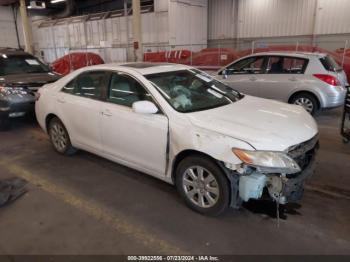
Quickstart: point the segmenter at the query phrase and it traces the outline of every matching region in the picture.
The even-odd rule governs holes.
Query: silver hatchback
[[[281,52],[268,52],[264,53],[258,53],[241,58],[219,70],[216,74],[216,78],[242,93],[265,98],[274,99],[302,106],[313,115],[321,109],[338,107],[344,104],[346,92],[346,86],[349,85],[345,74],[341,67],[337,64],[331,56],[321,53],[303,53]]]

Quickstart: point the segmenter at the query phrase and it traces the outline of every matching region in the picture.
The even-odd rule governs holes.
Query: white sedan
[[[59,153],[69,155],[75,153],[77,149],[85,150],[140,171],[175,185],[187,204],[193,209],[203,214],[218,215],[229,207],[239,207],[243,201],[267,197],[281,204],[298,201],[302,195],[304,180],[312,173],[314,158],[318,142],[318,130],[315,121],[302,107],[241,94],[203,72],[189,66],[170,64],[129,63],[122,65],[102,65],[83,68],[59,80],[40,89],[36,104],[36,114],[40,125],[49,135],[55,150]]]

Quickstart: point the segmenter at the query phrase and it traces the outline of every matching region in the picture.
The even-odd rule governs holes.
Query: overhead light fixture
[[[46,3],[42,1],[30,1],[30,5],[27,6],[28,9],[45,9],[46,7]]]
[[[66,0],[51,0],[50,3],[53,4],[54,4],[62,2],[66,2]]]

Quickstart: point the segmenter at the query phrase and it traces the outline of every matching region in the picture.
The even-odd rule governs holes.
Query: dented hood
[[[308,140],[315,136],[318,132],[317,125],[312,116],[301,107],[271,100],[248,96],[232,104],[218,108],[187,114],[193,125],[238,139],[242,140],[248,143],[258,150],[283,151],[292,146]]]

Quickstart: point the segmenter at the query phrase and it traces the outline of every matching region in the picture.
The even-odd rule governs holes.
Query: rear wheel
[[[75,153],[76,153],[77,149],[74,148],[71,143],[68,132],[63,124],[59,119],[55,117],[50,121],[49,126],[49,130],[48,130],[51,142],[54,148],[58,153],[66,155],[71,155]]]
[[[179,163],[176,172],[176,185],[180,194],[190,208],[202,214],[215,216],[221,214],[228,208],[230,196],[229,183],[222,171],[212,160],[201,156],[192,156],[186,158]]]
[[[319,105],[317,99],[314,95],[307,93],[301,93],[292,97],[291,101],[289,101],[293,104],[302,106],[306,111],[313,115],[314,115],[318,112],[319,108]]]

